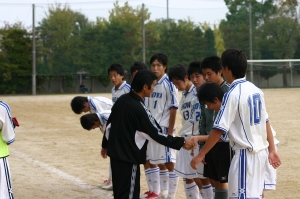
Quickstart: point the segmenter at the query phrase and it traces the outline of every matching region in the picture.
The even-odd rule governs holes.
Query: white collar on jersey
[[[236,85],[247,81],[245,77],[237,79],[236,79],[230,84],[230,88],[228,89],[230,89],[236,86]]]
[[[156,84],[160,84],[165,80],[163,79],[168,78],[167,74],[164,74],[162,77]]]
[[[115,88],[115,86],[114,86],[114,90],[118,90],[122,89],[126,84],[126,81],[123,81],[123,82],[118,89]]]

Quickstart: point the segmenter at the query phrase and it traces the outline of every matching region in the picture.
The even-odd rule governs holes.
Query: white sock
[[[169,172],[169,194],[176,193],[178,185],[179,178],[177,174],[174,172]]]
[[[211,184],[203,186],[202,185],[203,199],[214,199],[213,189]]]
[[[109,179],[108,179],[111,183],[112,181],[112,175],[111,164],[109,164]]]
[[[160,180],[159,171],[159,167],[155,168],[151,168],[151,183],[153,190],[152,190],[155,194],[159,194],[160,192]]]
[[[186,184],[185,192],[186,192],[187,199],[202,199],[202,197],[200,193],[199,189],[195,182],[194,182],[190,184]]]
[[[169,190],[169,171],[167,170],[160,170],[160,184],[161,194],[163,191],[166,192],[166,190]],[[167,195],[166,196],[167,198]]]
[[[153,189],[153,187],[152,189],[151,178],[151,169],[149,168],[150,169],[146,169],[145,172],[146,181],[148,186],[148,189],[151,193]]]

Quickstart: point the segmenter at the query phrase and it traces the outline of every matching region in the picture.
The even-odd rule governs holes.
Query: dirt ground
[[[82,129],[79,120],[80,116],[73,113],[70,107],[70,102],[74,95],[48,95],[26,96],[1,96],[0,100],[7,102],[11,106],[12,114],[19,120],[20,126],[16,130],[16,141],[10,147],[10,153],[9,160],[11,171],[14,195],[16,199],[31,199],[35,198],[52,199],[107,199],[111,198],[111,192],[102,190],[97,187],[108,175],[108,159],[102,159],[100,155],[102,136],[101,132],[97,129],[89,132]],[[272,90],[264,90],[268,113],[271,124],[277,132],[277,137],[280,142],[279,151],[283,164],[278,170],[278,176],[277,191],[266,192],[266,198],[271,199],[291,199],[298,198],[298,192],[300,188],[300,176],[299,167],[300,163],[299,154],[299,145],[300,139],[298,135],[298,125],[300,122],[300,110],[298,105],[300,97],[300,89],[276,89]],[[180,179],[176,198],[181,199],[185,198],[182,182]],[[141,165],[141,193],[147,190],[142,166]],[[179,130],[181,126],[181,117],[178,112],[176,120],[176,126]],[[103,94],[92,94],[89,96],[103,96],[111,98],[111,94]]]

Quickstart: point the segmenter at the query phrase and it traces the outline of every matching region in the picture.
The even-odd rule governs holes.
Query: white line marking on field
[[[27,162],[31,164],[35,164],[55,174],[59,176],[59,177],[74,183],[81,187],[83,189],[89,189],[94,192],[98,194],[97,195],[101,196],[106,195],[108,199],[110,195],[111,195],[95,186],[91,186],[87,184],[78,178],[75,177],[60,170],[45,163],[38,160],[34,159],[27,155],[21,152],[11,148],[10,151],[12,154],[17,156]]]

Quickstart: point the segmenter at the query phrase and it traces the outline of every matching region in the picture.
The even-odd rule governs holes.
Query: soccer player
[[[71,107],[74,113],[79,114],[83,113],[81,112],[87,113],[85,112],[95,113],[100,112],[111,109],[113,104],[111,100],[105,97],[92,97],[86,96],[88,97],[82,96],[77,96],[73,98],[71,102]]]
[[[161,53],[156,53],[151,57],[150,61],[151,69],[156,75],[158,79],[153,92],[149,98],[147,106],[151,113],[158,123],[162,129],[164,134],[167,135],[173,136],[175,130],[174,126],[175,124],[176,112],[178,108],[178,98],[177,100],[178,91],[169,79],[166,73],[167,71],[167,67],[168,59],[166,55]],[[178,183],[178,176],[174,172],[174,164],[176,161],[176,155],[175,150],[171,149],[168,147],[159,144],[155,142],[149,142],[147,150],[148,158],[150,162],[151,171],[149,173],[151,176],[151,186],[152,188],[151,193],[145,198],[155,198],[159,196],[160,192],[162,197],[168,197],[173,198],[176,192]]]
[[[235,153],[232,160],[228,176],[228,198],[261,198],[265,177],[265,169],[268,157],[271,165],[275,168],[279,167],[281,163],[280,158],[275,149],[273,136],[270,127],[266,110],[263,92],[250,82],[246,81],[245,76],[247,68],[247,60],[246,56],[242,51],[235,49],[227,49],[222,54],[221,61],[223,74],[226,80],[230,85],[229,91],[224,95],[220,109],[214,123],[213,129],[208,137],[205,144],[202,148],[199,153],[190,163],[193,168],[197,169],[197,164],[204,160],[205,155],[221,138],[224,142],[228,136],[231,145]],[[199,92],[198,98],[200,99],[203,93]],[[268,147],[269,155],[265,151]]]
[[[12,189],[11,181],[11,177],[8,160],[7,158],[9,155],[8,145],[9,145],[15,141],[15,138],[14,123],[11,116],[10,109],[9,105],[2,101],[0,101],[0,136],[1,134],[0,141],[0,194],[0,199],[13,199],[14,197]]]
[[[130,69],[131,75],[133,78],[137,72],[141,70],[147,70],[148,68],[146,64],[142,62],[138,61],[136,61],[131,65]]]
[[[147,140],[153,140],[159,143],[173,148],[178,150],[182,147],[189,149],[193,148],[193,143],[191,143],[191,139],[186,139],[179,137],[175,137],[163,133],[161,128],[157,122],[152,116],[151,113],[144,104],[143,98],[150,96],[154,89],[157,77],[153,72],[146,70],[142,70],[137,73],[134,78],[131,85],[131,92],[123,95],[117,100],[112,109],[112,112],[107,122],[107,125],[105,133],[103,137],[101,154],[104,159],[109,156],[111,161],[114,198],[119,199],[124,198],[138,199],[140,190],[140,164],[144,164],[146,159]],[[122,180],[120,180],[120,176],[122,176]]]
[[[123,81],[124,75],[124,66],[118,63],[114,63],[113,65],[112,63],[108,69],[108,72],[110,80],[114,85],[111,91],[112,91],[112,100],[114,104],[120,96],[130,91],[130,85],[125,82],[127,81]]]
[[[190,62],[188,69],[188,74],[190,79],[194,85],[198,89],[201,85],[205,83],[204,75],[202,69],[201,65],[201,61],[192,61],[194,62]],[[203,177],[204,171],[204,165],[200,165],[197,171],[200,176],[200,180],[201,182],[196,181],[197,184],[204,199],[209,199],[213,198],[213,194],[214,194],[213,188],[209,179],[205,177]],[[201,121],[199,121],[197,125],[197,126],[200,132]],[[201,116],[202,114],[202,113],[204,106],[201,106]]]
[[[232,152],[231,148],[229,144],[229,140],[226,140],[226,142],[219,142],[206,154],[205,159],[206,163],[204,166],[204,176],[210,178],[214,185],[215,189],[215,199],[228,199],[228,188],[227,184],[228,180],[228,173],[232,156]],[[222,76],[222,72],[221,59],[216,56],[210,56],[202,60],[201,67],[205,81],[208,82],[212,82],[220,85],[222,89],[226,92],[229,90],[229,86]],[[209,135],[212,129],[218,111],[208,109],[207,105],[203,105],[201,111],[201,120],[200,135]]]
[[[182,116],[182,128],[178,131],[179,136],[186,138],[195,135],[199,135],[198,123],[200,119],[200,104],[197,98],[197,89],[189,79],[187,70],[185,66],[180,64],[178,64],[172,67],[171,67],[168,73],[169,79],[171,80],[178,90],[182,91],[182,97],[179,103],[179,109]],[[202,199],[202,197],[198,188],[196,182],[200,182],[199,176],[195,170],[190,166],[190,162],[193,156],[198,154],[200,148],[197,148],[190,151],[186,150],[182,148],[178,151],[176,158],[177,162],[175,166],[175,173],[180,176],[184,179],[184,183],[185,191],[187,198]]]
[[[100,128],[100,130],[103,134],[104,133],[106,126],[107,121],[111,112],[111,110],[107,110],[105,111],[96,113],[92,113],[83,115],[80,119],[81,124],[84,129],[89,130],[97,128]]]

